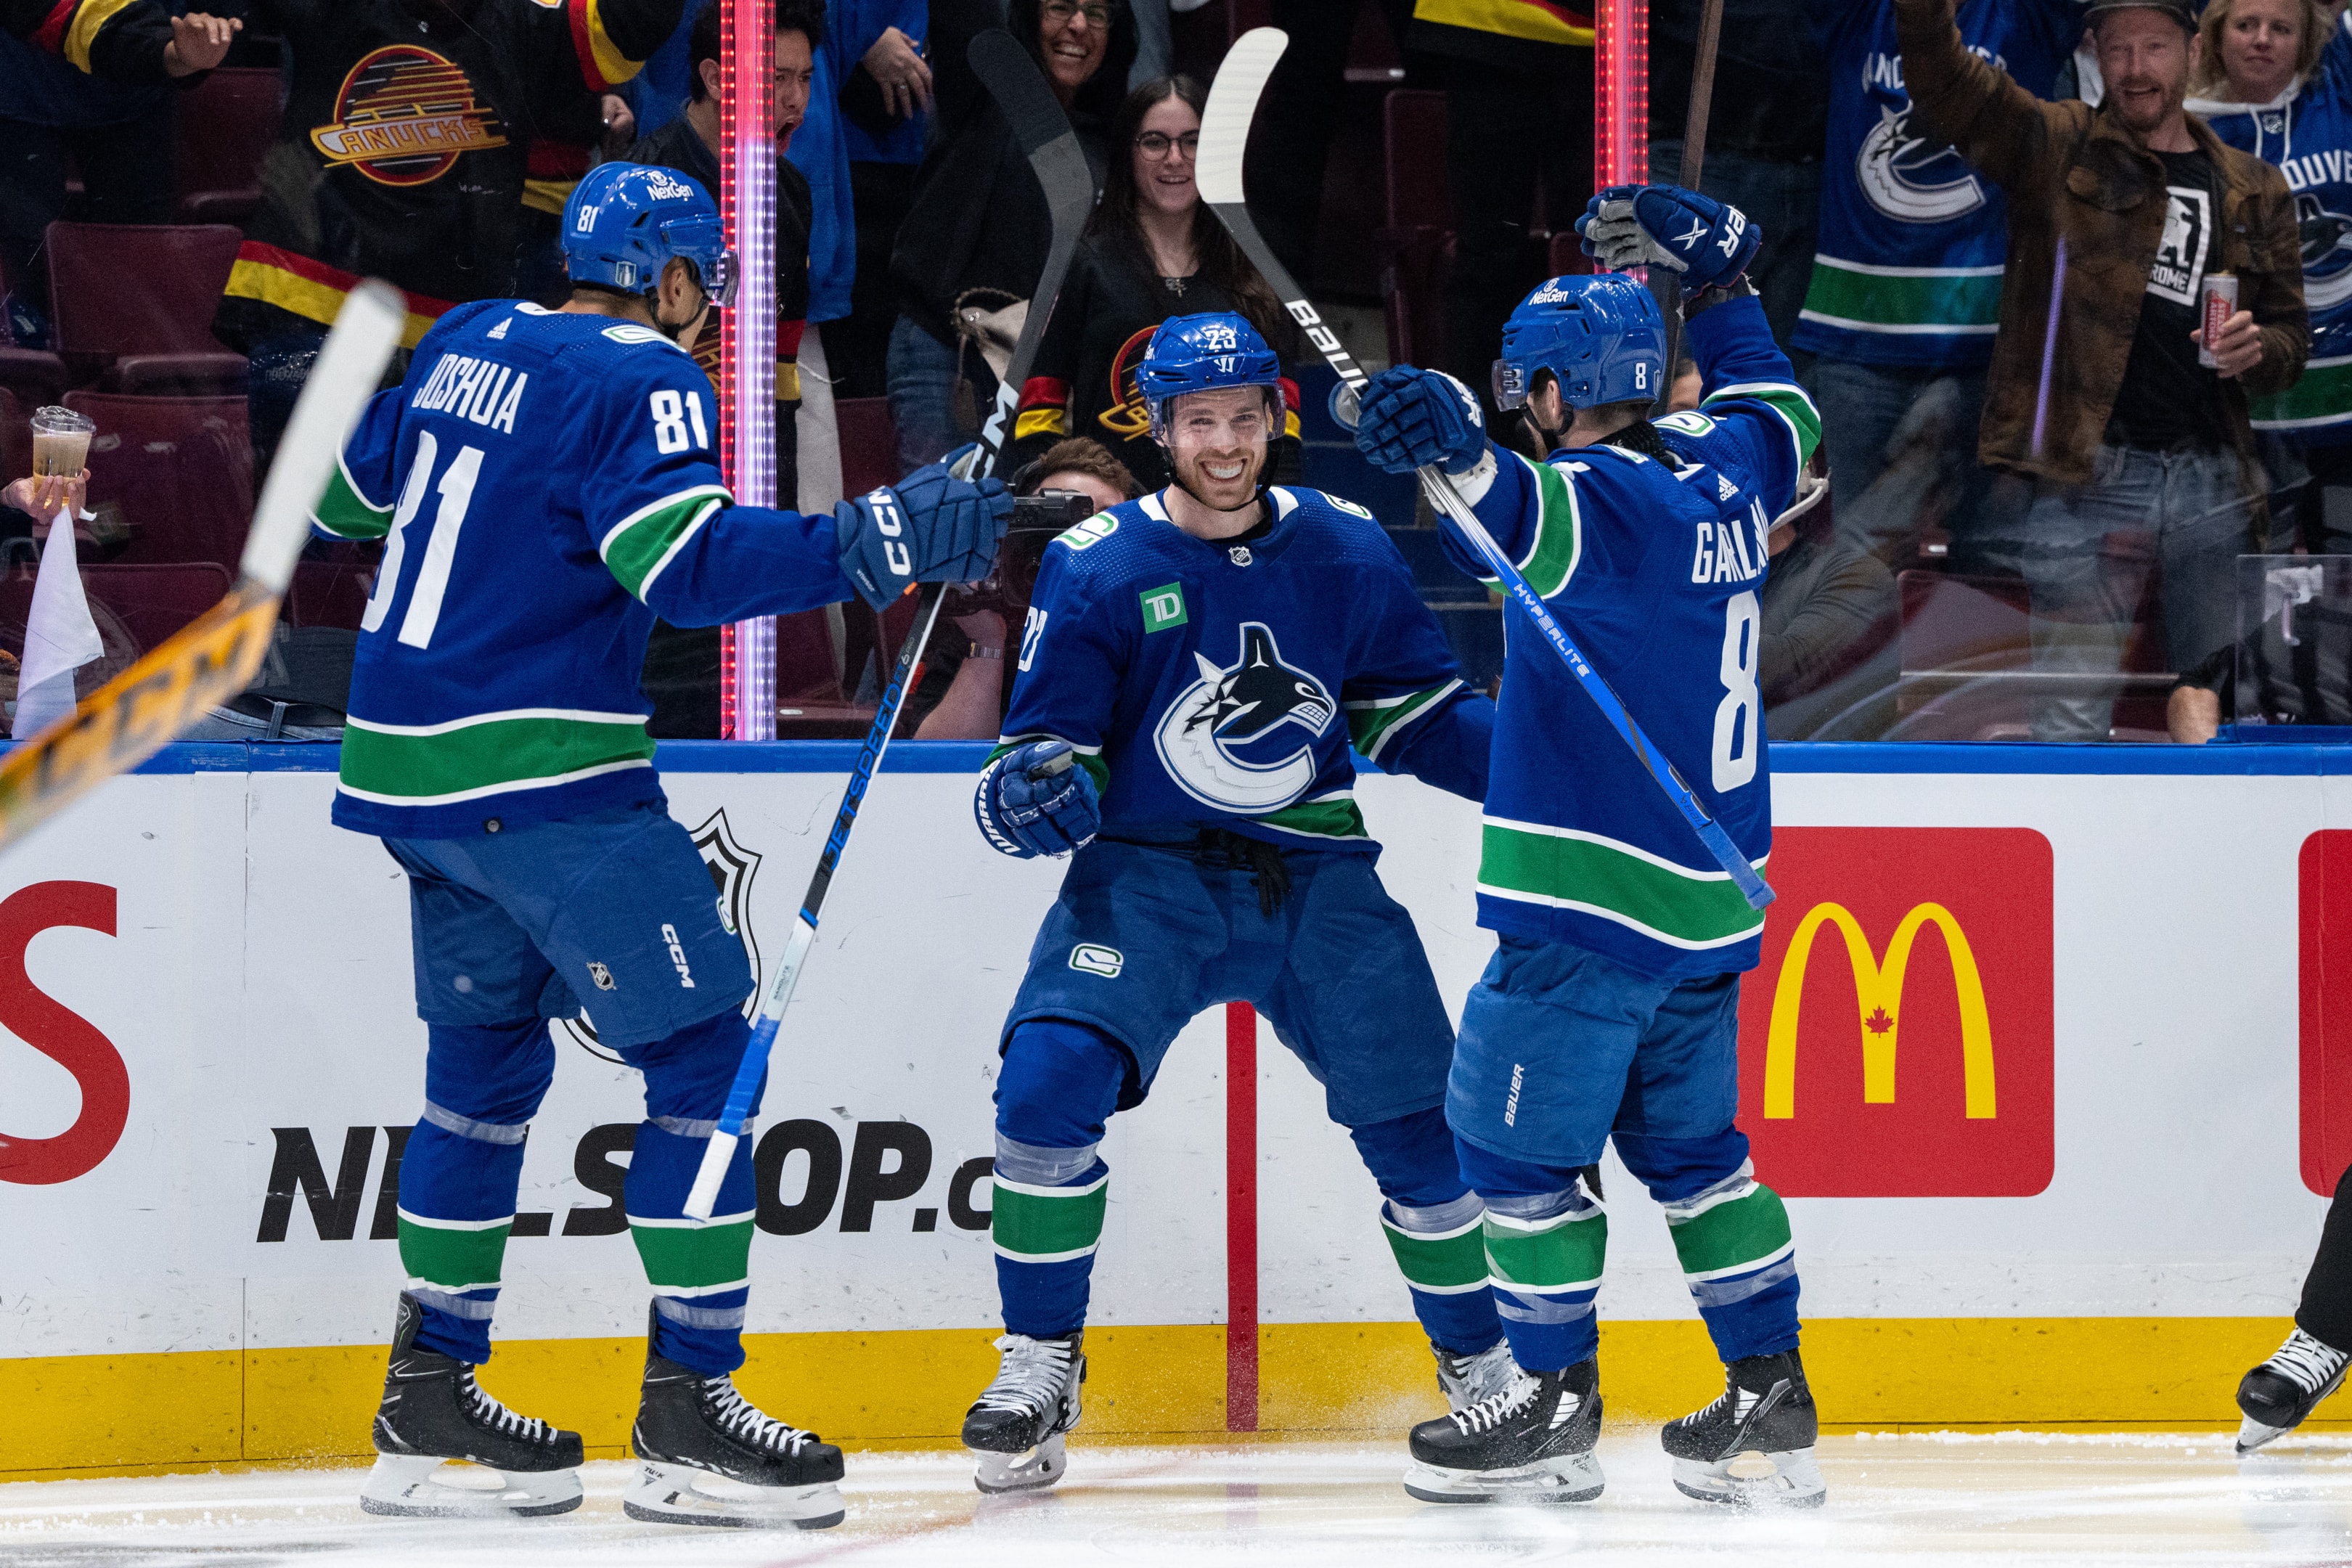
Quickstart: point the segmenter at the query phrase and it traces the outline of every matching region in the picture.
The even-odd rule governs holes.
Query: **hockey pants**
[[[1108,1170],[1097,1149],[1133,1066],[1125,1049],[1097,1028],[1056,1017],[1017,1023],[1008,1043],[998,1084],[992,1234],[1006,1330],[1033,1337],[1058,1336],[1080,1328],[1087,1319],[1092,1264],[1105,1222]],[[1479,1199],[1464,1179],[1441,1110],[1433,1109],[1348,1130],[1383,1196],[1382,1226],[1406,1281],[1417,1317],[1433,1343],[1456,1353],[1475,1353],[1494,1345],[1501,1333],[1486,1283]]]

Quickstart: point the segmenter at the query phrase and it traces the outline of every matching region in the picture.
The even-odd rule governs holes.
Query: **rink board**
[[[1743,1010],[1743,1111],[1761,1176],[1788,1194],[1806,1281],[1807,1349],[1829,1420],[1880,1426],[2220,1424],[2238,1374],[2284,1331],[2334,1173],[2352,1155],[2349,916],[2327,920],[2322,896],[2352,828],[2352,752],[2284,747],[2147,751],[1936,747],[1777,748],[1775,910]],[[398,1282],[388,1175],[422,1091],[402,880],[377,844],[331,827],[331,749],[182,746],[79,805],[0,866],[0,1473],[119,1468],[360,1453]],[[984,1217],[995,1037],[1060,868],[996,857],[970,825],[974,746],[903,746],[870,793],[781,1046],[766,1107],[747,1389],[833,1436],[865,1444],[944,1440],[992,1363],[993,1278]],[[1280,1434],[1388,1429],[1434,1401],[1363,1172],[1307,1076],[1261,1026],[1258,1075],[1258,1427]],[[1088,1431],[1103,1436],[1227,1430],[1224,1020],[1206,1016],[1177,1045],[1148,1105],[1111,1128],[1112,1204],[1096,1280]],[[635,1076],[568,1034],[529,1152],[490,1385],[609,1451],[625,1438],[646,1297],[616,1205]],[[849,746],[665,746],[673,814],[707,838],[763,963],[772,963],[837,799]],[[1658,1213],[1612,1159],[1604,1358],[1612,1414],[1677,1414],[1720,1389]],[[1413,912],[1449,1005],[1456,1008],[1492,946],[1475,923],[1475,808],[1412,782],[1372,776],[1360,789],[1390,890]]]

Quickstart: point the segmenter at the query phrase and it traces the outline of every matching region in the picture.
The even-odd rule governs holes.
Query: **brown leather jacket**
[[[2104,107],[2036,100],[2002,72],[1967,51],[1954,23],[1954,0],[1895,0],[1906,84],[1912,98],[1970,163],[2007,190],[2009,235],[2000,316],[1980,426],[1979,459],[1988,466],[2063,486],[2086,483],[2121,384],[2167,210],[2163,163]],[[2252,311],[2262,337],[2263,359],[2242,376],[2220,383],[2229,439],[2246,467],[2249,495],[2261,494],[2246,395],[2284,389],[2299,379],[2310,349],[2294,202],[2277,168],[2221,143],[2194,114],[2187,127],[2215,164],[2224,190],[2216,268],[2239,276],[2239,308]],[[2051,379],[2041,450],[2033,440],[2046,351]],[[2061,242],[2066,258],[2062,298],[2053,316],[2050,289]]]

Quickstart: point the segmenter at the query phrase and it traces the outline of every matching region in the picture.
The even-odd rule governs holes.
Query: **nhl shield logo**
[[[1192,797],[1220,809],[1247,814],[1272,812],[1295,802],[1311,785],[1318,771],[1314,746],[1336,717],[1338,703],[1313,673],[1285,663],[1275,636],[1264,623],[1249,622],[1241,625],[1237,663],[1222,668],[1196,651],[1201,678],[1171,701],[1154,731],[1155,749],[1171,777]]]
[[[691,835],[712,881],[721,924],[740,940],[754,984],[741,1009],[747,1019],[756,1011],[760,1000],[761,954],[750,918],[751,888],[762,857],[741,847],[734,837],[723,807],[693,831]],[[584,1011],[581,1016],[556,1021],[558,1038],[568,1038],[602,1059],[617,1062],[620,1058],[600,1044],[589,1016]],[[610,990],[609,975],[597,980],[598,986]]]

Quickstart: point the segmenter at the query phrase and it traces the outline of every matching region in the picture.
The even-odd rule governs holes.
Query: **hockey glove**
[[[974,582],[989,574],[999,541],[1009,523],[1013,503],[1001,482],[992,478],[969,482],[951,477],[943,467],[932,464],[896,483],[835,505],[836,547],[842,570],[866,605],[880,610],[915,582]]]
[[[1077,763],[1073,745],[1064,741],[1043,741],[1024,744],[990,763],[981,776],[974,797],[975,820],[992,847],[1015,858],[1062,855],[1082,847],[1095,837],[1100,822],[1097,790],[1091,773]]]
[[[1450,474],[1460,474],[1474,467],[1486,453],[1486,440],[1479,402],[1465,385],[1449,375],[1400,364],[1380,373],[1362,391],[1356,433],[1358,450],[1374,466],[1390,474],[1404,474],[1424,466],[1440,465]]]
[[[1729,284],[1744,271],[1760,245],[1761,231],[1738,209],[1700,194],[1673,185],[1614,185],[1596,194],[1575,226],[1586,252],[1610,271],[1625,271],[1636,267],[1659,266],[1679,274],[1685,298],[1707,287]]]

